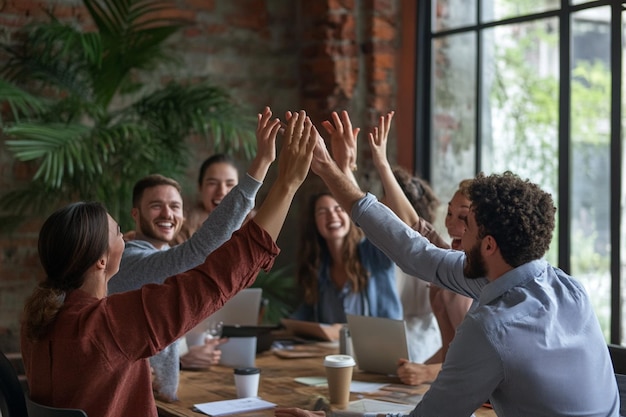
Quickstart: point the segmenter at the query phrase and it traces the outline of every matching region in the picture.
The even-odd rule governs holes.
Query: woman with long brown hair
[[[326,323],[346,323],[346,314],[364,315],[397,319],[402,319],[402,308],[396,287],[394,263],[381,251],[370,242],[352,222],[349,215],[328,192],[321,192],[311,196],[305,210],[298,259],[297,276],[302,295],[302,303],[291,318]],[[332,113],[333,123],[327,121],[322,124],[330,134],[335,157],[343,171],[351,175],[356,165],[356,137],[360,129],[353,129],[347,112],[343,111],[341,117],[336,113]],[[351,146],[342,146],[347,140]]]
[[[261,268],[270,269],[279,250],[275,243],[294,195],[308,173],[317,139],[317,134],[306,114],[301,112],[291,118],[285,130],[284,145],[280,155],[278,176],[254,220],[247,223],[196,268],[169,278],[161,285],[146,285],[137,290],[107,296],[107,284],[119,268],[124,242],[118,225],[100,203],[76,203],[55,211],[45,222],[40,232],[39,243],[40,259],[46,276],[27,301],[22,329],[21,346],[31,399],[47,406],[82,409],[91,417],[143,416],[156,417],[157,412],[152,391],[150,369],[147,358],[163,349],[218,309],[240,290],[252,284]],[[223,259],[237,259],[231,263]]]

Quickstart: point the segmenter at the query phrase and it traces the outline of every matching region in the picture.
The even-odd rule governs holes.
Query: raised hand
[[[340,169],[344,172],[351,171],[355,171],[357,167],[357,139],[360,128],[353,128],[348,112],[344,110],[340,115],[336,112],[331,113],[332,123],[329,121],[322,122],[322,125],[331,136],[331,148],[333,157]]]
[[[324,140],[319,133],[315,127],[312,128],[314,134],[316,137],[316,146],[314,150],[313,159],[311,166],[312,171],[316,174],[321,177],[323,172],[331,165],[336,165],[329,152],[327,148]]]
[[[253,220],[269,234],[275,241],[278,237],[294,195],[306,177],[310,168],[316,143],[317,135],[313,133],[313,125],[303,110],[290,116],[284,131],[284,138],[279,157],[278,176]]]
[[[276,148],[275,143],[277,134],[281,126],[280,120],[277,118],[271,120],[272,114],[270,107],[266,106],[263,111],[257,115],[257,119],[258,119],[256,132],[257,146],[257,156],[262,155],[263,158],[273,162],[276,157]]]
[[[272,113],[270,108],[266,106],[263,111],[257,115],[257,127],[256,131],[257,147],[257,153],[248,171],[251,176],[260,181],[263,181],[271,164],[276,159],[276,136],[281,126],[280,119],[271,119]]]
[[[291,115],[284,130],[284,139],[279,160],[279,169],[278,180],[287,180],[297,187],[299,187],[306,177],[313,158],[313,150],[315,149],[317,136],[313,130],[313,126],[311,121],[306,115],[305,110]]]
[[[394,115],[394,111],[390,111],[387,115],[379,117],[379,121],[378,126],[374,128],[372,132],[368,134],[370,147],[372,154],[373,164],[378,167],[388,164],[387,153],[387,148],[388,136],[392,119]]]

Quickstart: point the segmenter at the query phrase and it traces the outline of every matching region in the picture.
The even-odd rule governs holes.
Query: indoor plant
[[[75,199],[102,201],[125,230],[132,225],[129,213],[132,186],[139,177],[156,172],[171,176],[180,175],[188,160],[189,148],[184,139],[193,134],[202,134],[216,150],[236,152],[247,159],[253,151],[253,131],[247,120],[242,120],[234,102],[226,91],[207,82],[172,81],[166,85],[156,85],[144,81],[152,71],[166,64],[176,64],[175,56],[166,41],[189,22],[178,19],[175,4],[167,0],[82,0],[96,30],[85,31],[58,20],[51,13],[47,22],[37,22],[24,28],[19,43],[2,45],[6,58],[0,73],[0,84],[2,141],[17,160],[33,164],[32,181],[5,192],[0,198],[0,226],[13,227],[26,218],[46,213],[53,207]]]

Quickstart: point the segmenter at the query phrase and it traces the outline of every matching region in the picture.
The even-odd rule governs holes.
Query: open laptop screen
[[[358,368],[364,371],[392,375],[396,375],[398,359],[403,358],[410,360],[406,332],[405,321],[386,318],[352,315],[347,314],[347,319],[355,358]]]

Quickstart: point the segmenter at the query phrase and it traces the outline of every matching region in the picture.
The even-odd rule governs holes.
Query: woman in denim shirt
[[[395,264],[367,239],[363,237],[362,232],[353,224],[348,215],[327,191],[311,196],[307,207],[297,272],[298,280],[304,301],[291,317],[296,319],[326,323],[346,323],[346,314],[362,315],[402,319],[402,309],[395,283]]]
[[[395,264],[366,238],[352,222],[348,213],[344,211],[328,191],[313,195],[307,204],[298,257],[297,277],[302,294],[302,303],[291,317],[296,319],[326,323],[346,323],[346,314],[363,315],[399,319],[403,318],[402,306],[396,286]],[[340,168],[356,182],[353,173],[356,168],[356,138],[360,129],[353,129],[348,113],[344,111],[340,116],[334,111],[332,115],[333,122],[326,121],[322,124],[330,135],[333,154]],[[386,139],[393,112],[385,118],[381,118],[380,124],[370,136],[371,141],[374,137]]]

